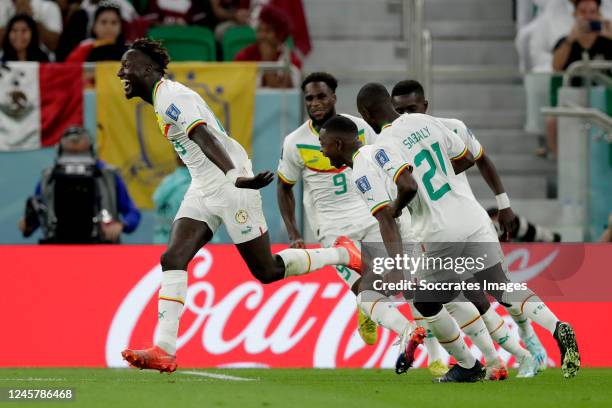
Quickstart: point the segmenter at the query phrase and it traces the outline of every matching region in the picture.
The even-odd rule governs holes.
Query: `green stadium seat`
[[[245,47],[255,43],[256,39],[254,29],[249,26],[236,26],[228,29],[223,35],[222,43],[223,59],[225,61],[233,61],[236,54]]]
[[[207,28],[195,26],[160,26],[151,28],[148,32],[148,37],[163,41],[164,45],[168,50],[172,61],[216,61],[216,45],[213,33]]]

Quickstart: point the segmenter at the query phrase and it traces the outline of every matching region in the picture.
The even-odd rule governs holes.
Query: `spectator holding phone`
[[[571,31],[568,35],[560,39],[554,48],[553,55],[553,69],[556,71],[564,71],[572,63],[582,59],[584,52],[588,54],[589,59],[594,60],[612,60],[612,26],[610,21],[603,19],[600,10],[601,0],[574,0],[575,8],[574,15],[575,21]]]

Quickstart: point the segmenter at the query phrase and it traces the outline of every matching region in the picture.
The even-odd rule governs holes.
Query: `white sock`
[[[559,320],[539,297],[529,290],[530,293],[520,302],[503,302],[511,305],[508,309],[511,315],[518,316],[522,319],[528,318],[535,322],[546,329],[552,334],[554,334],[556,327],[556,325]],[[503,297],[511,296],[506,292]]]
[[[452,302],[445,305],[448,311],[457,322],[462,331],[467,335],[483,354],[487,365],[497,365],[499,360],[499,355],[495,347],[483,320],[475,306],[470,302]]]
[[[535,333],[532,325],[530,320],[521,314],[516,316],[512,314],[508,310],[508,312],[516,324],[518,328],[518,332],[520,337],[523,341],[532,337]]]
[[[458,326],[455,320],[450,315],[447,310],[443,307],[437,315],[426,317],[428,323],[431,330],[438,340],[440,344],[450,355],[454,357],[459,365],[469,369],[474,367],[476,360],[470,351],[462,337]]]
[[[285,265],[285,277],[303,275],[329,265],[346,265],[349,261],[348,252],[343,248],[319,248],[315,249],[286,249],[275,254],[281,257]]]
[[[411,323],[395,306],[394,302],[387,297],[377,292],[370,290],[366,290],[359,293],[357,297],[357,302],[358,306],[363,312],[367,316],[379,325],[388,329],[401,336],[406,328]]]
[[[415,307],[414,308],[413,302],[409,302],[412,314],[416,325],[423,327],[426,331],[427,335],[423,343],[427,351],[428,355],[428,363],[430,364],[434,361],[439,360],[444,361],[442,350],[442,348],[437,339],[432,332],[427,321]]]
[[[496,312],[492,306],[490,306],[486,313],[481,316],[493,340],[505,350],[512,354],[519,361],[526,355],[530,353],[520,345],[519,340],[515,333],[510,331],[503,318]]]
[[[162,272],[162,284],[159,292],[158,309],[158,338],[157,345],[169,354],[174,355],[176,352],[176,343],[178,334],[179,322],[185,299],[188,285],[187,280],[188,276],[186,271],[182,270],[170,270]]]

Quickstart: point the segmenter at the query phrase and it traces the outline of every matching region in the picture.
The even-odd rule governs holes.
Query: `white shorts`
[[[503,252],[493,225],[490,221],[489,223],[483,223],[481,227],[464,239],[463,242],[442,243],[438,242],[432,243],[424,243],[424,252],[428,257],[459,260],[472,259],[476,261],[470,268],[458,267],[453,270],[439,270],[435,268],[422,270],[418,273],[422,277],[434,278],[437,280],[469,279],[476,273],[490,268],[504,261]]]
[[[225,226],[227,231],[233,242],[238,244],[250,241],[264,234],[268,230],[265,218],[263,213],[261,196],[258,190],[236,188],[228,184],[222,185],[214,196],[203,196],[196,190],[188,190],[174,219],[189,218],[205,222],[214,234],[222,222]]]
[[[322,247],[330,248],[338,237],[344,235],[349,237],[359,249],[361,246],[361,242],[382,242],[378,223],[366,223],[366,226],[359,229],[355,229],[347,231],[342,231],[338,230],[334,231],[328,231],[324,236],[320,237],[319,241]],[[336,265],[335,268],[340,278],[351,288],[361,276],[360,274],[342,265]]]

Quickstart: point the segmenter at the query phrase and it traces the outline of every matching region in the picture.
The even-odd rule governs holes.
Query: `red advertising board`
[[[0,359],[0,366],[125,366],[119,352],[126,347],[143,347],[153,344],[156,327],[157,294],[161,277],[159,257],[165,248],[158,246],[0,246],[0,256],[4,267],[1,304],[4,333],[0,338],[0,347],[6,351]],[[379,328],[379,342],[373,346],[365,346],[356,332],[355,297],[331,268],[264,286],[251,276],[234,247],[230,245],[210,245],[200,251],[189,269],[189,289],[180,329],[177,354],[180,367],[256,366],[269,367],[392,367],[397,354],[396,335]],[[612,356],[607,351],[607,339],[612,338],[612,327],[607,323],[612,313],[612,298],[607,303],[604,295],[609,291],[606,281],[594,280],[601,293],[591,297],[597,288],[581,287],[577,282],[609,271],[612,258],[610,245],[580,245],[581,250],[564,245],[509,245],[504,248],[512,273],[523,274],[534,286],[547,290],[546,282],[554,275],[565,294],[564,281],[581,290],[563,298],[557,295],[549,306],[563,320],[571,322],[576,331],[584,366],[612,366]],[[549,332],[536,328],[549,353],[551,365],[558,365],[558,351]],[[427,359],[425,353],[419,350],[416,365],[423,365]],[[498,311],[513,323],[500,306]],[[404,305],[401,310],[409,316],[409,309]],[[509,355],[502,353],[503,357],[513,363]],[[285,248],[279,245],[273,251]]]

